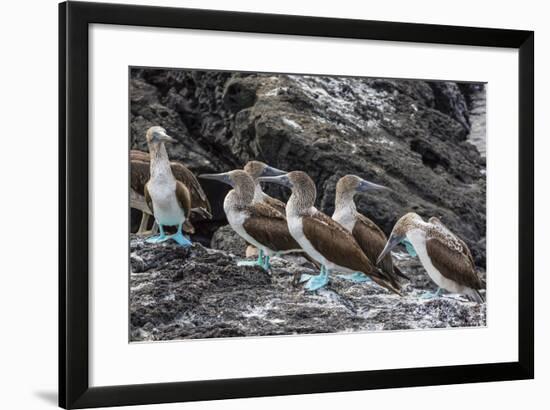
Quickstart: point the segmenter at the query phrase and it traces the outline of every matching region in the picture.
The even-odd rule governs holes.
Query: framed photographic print
[[[534,377],[533,266],[533,153],[534,32],[524,31],[108,4],[66,2],[59,5],[60,27],[60,315],[60,407],[79,408],[522,379]]]

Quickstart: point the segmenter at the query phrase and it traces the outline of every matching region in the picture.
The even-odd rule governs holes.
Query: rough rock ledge
[[[332,275],[328,288],[312,293],[307,292],[301,287],[292,287],[293,272],[314,273],[312,265],[299,256],[272,259],[273,269],[271,275],[256,267],[237,267],[236,262],[240,258],[225,250],[207,248],[197,243],[189,248],[182,248],[169,242],[154,245],[145,243],[143,239],[132,234],[130,241],[130,288],[130,342],[144,341],[322,333],[486,326],[486,304],[479,305],[452,294],[429,301],[420,297],[424,292],[435,289],[418,261],[400,253],[395,254],[396,263],[412,280],[404,285],[404,297],[391,294],[373,283],[355,284]]]

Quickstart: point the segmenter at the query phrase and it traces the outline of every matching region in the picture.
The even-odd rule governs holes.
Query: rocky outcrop
[[[357,207],[389,233],[397,219],[407,211],[414,211],[426,218],[435,215],[468,243],[479,268],[485,267],[486,195],[485,160],[469,141],[472,125],[470,114],[470,96],[474,90],[462,84],[401,80],[233,73],[173,70],[132,69],[130,83],[132,147],[145,149],[144,132],[150,125],[162,125],[181,142],[169,148],[171,157],[182,161],[196,172],[219,172],[243,166],[248,160],[258,159],[282,169],[307,171],[317,184],[318,193],[317,206],[330,215],[334,208],[334,192],[337,179],[346,174],[356,174],[388,187],[392,190],[357,197]],[[212,181],[204,181],[204,187],[214,208],[215,220],[206,227],[196,226],[198,234],[209,239],[217,227],[225,225],[222,204],[227,189]],[[270,185],[268,193],[286,199],[289,192]]]
[[[245,249],[247,245],[246,241],[239,236],[229,225],[224,225],[214,232],[210,245],[211,248],[225,251],[233,255],[243,257],[245,256]]]
[[[422,299],[422,293],[436,290],[416,259],[411,259],[404,254],[399,254],[396,263],[412,280],[404,284],[402,298],[372,283],[352,284],[333,275],[327,288],[313,293],[304,291],[302,287],[292,287],[293,273],[316,273],[304,259],[297,257],[287,259],[273,258],[273,268],[271,275],[256,267],[237,267],[235,256],[225,251],[206,248],[197,243],[187,249],[168,242],[155,245],[144,243],[142,238],[132,236],[130,243],[131,252],[130,299],[130,341],[171,340],[185,338],[201,338],[322,333],[486,326],[486,307],[449,294],[436,299]]]

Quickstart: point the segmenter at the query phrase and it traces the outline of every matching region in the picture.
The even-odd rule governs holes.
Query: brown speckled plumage
[[[383,231],[371,220],[357,211],[354,200],[354,196],[357,192],[361,179],[354,175],[347,175],[339,179],[336,186],[335,211],[332,218],[337,221],[351,233],[365,254],[373,264],[375,263],[378,257],[384,248],[387,238]],[[395,280],[399,276],[407,278],[393,265],[391,254],[387,254],[379,264],[380,267],[387,275]]]
[[[189,169],[179,162],[171,160],[170,165],[174,178],[184,184],[188,189],[190,194],[192,213],[199,215],[203,218],[211,219],[211,207],[206,195],[199,182],[193,173]],[[131,188],[140,195],[144,195],[144,189],[145,185],[150,178],[150,155],[145,152],[137,150],[131,150],[130,155],[130,171],[131,175],[130,182]]]
[[[224,210],[230,214],[233,210],[246,216],[242,223],[242,225],[247,234],[260,244],[272,251],[279,252],[300,249],[299,245],[289,233],[285,215],[267,205],[262,203],[253,203],[254,193],[254,182],[247,172],[240,170],[235,170],[227,173],[232,182],[234,189],[228,193],[224,202]]]
[[[423,221],[421,217],[414,213],[408,213],[401,218],[394,227],[392,234],[401,237],[405,237],[408,232],[417,230],[424,232],[426,251],[432,265],[439,273],[444,278],[454,284],[457,289],[461,289],[475,299],[482,300],[476,291],[484,288],[484,284],[477,273],[473,258],[470,251],[464,241],[451,232],[438,218],[433,217],[427,222]],[[424,265],[427,270],[432,269]]]
[[[400,295],[400,286],[394,279],[376,267],[365,254],[351,233],[327,215],[317,210],[314,206],[316,195],[315,185],[308,175],[300,171],[294,171],[286,174],[292,185],[292,194],[287,205],[287,218],[291,215],[301,218],[303,234],[316,251],[333,264],[355,271],[362,272],[370,277],[381,286]]]

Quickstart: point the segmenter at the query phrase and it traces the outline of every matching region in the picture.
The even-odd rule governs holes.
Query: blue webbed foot
[[[319,289],[322,288],[327,285],[329,281],[327,275],[318,275],[313,277],[306,283],[305,288],[306,289],[310,291],[314,291]]]
[[[249,260],[242,260],[237,262],[237,266],[259,266],[265,269],[264,266],[264,254],[262,250],[260,250],[257,259],[253,261]]]
[[[347,274],[342,274],[336,275],[339,277],[345,280],[351,281],[357,283],[371,282],[373,280],[362,272],[353,272],[355,273]]]
[[[154,236],[146,239],[145,242],[154,244],[163,242],[169,239],[169,237],[165,235],[165,233],[162,225],[159,224],[159,234],[158,236]]]
[[[303,274],[300,276],[299,283],[301,283],[306,282],[315,277],[319,275]]]
[[[177,233],[168,237],[176,242],[180,245],[184,247],[188,247],[192,245],[192,242],[187,238],[183,235],[181,231],[178,231]]]
[[[441,292],[441,288],[438,288],[436,292],[426,292],[420,297],[423,299],[433,299],[439,297]]]
[[[317,275],[307,274],[303,274],[300,276],[299,283],[302,283],[310,281],[310,280],[319,276],[322,274],[324,274],[326,269],[324,266],[325,265],[321,265],[320,273]]]
[[[308,281],[305,285],[305,289],[310,291],[314,291],[324,287],[328,284],[329,280],[329,273],[325,266],[322,266],[319,275],[311,275],[305,274],[300,278],[300,282]]]
[[[165,235],[157,235],[159,236],[154,236],[146,239],[145,242],[153,244],[155,244],[163,242],[169,239],[169,237]]]
[[[265,271],[269,272],[271,269],[270,260],[270,256],[265,256],[264,260],[261,266]]]

